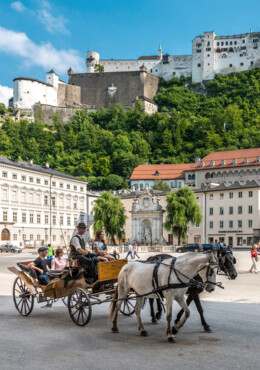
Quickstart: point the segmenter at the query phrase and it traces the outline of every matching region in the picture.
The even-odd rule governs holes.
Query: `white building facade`
[[[214,79],[215,74],[220,74],[225,75],[234,72],[239,72],[249,70],[260,66],[260,32],[252,32],[243,34],[228,36],[218,36],[213,32],[204,32],[204,34],[193,39],[192,44],[192,55],[174,55],[164,54],[163,56],[161,45],[159,45],[158,55],[148,56],[142,56],[136,60],[113,60],[115,59],[106,60],[100,59],[99,53],[92,51],[88,51],[86,60],[88,73],[94,73],[96,64],[104,65],[104,72],[138,71],[144,65],[149,73],[151,73],[166,80],[170,80],[174,77],[192,77],[192,81],[196,83]]]
[[[36,165],[31,162],[28,163],[10,159],[0,156],[0,230],[1,244],[9,243],[11,244],[29,246],[39,246],[45,244],[50,243],[54,246],[63,246],[69,242],[78,222],[86,220],[86,182],[68,175],[62,173],[49,168],[48,164],[45,166]]]

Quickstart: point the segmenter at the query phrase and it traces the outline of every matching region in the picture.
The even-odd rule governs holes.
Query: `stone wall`
[[[79,86],[81,87],[81,103],[90,106],[103,107],[107,107],[111,104],[120,103],[125,107],[133,107],[133,102],[137,96],[143,96],[151,100],[158,91],[159,78],[144,71],[135,71],[137,72],[94,73],[74,74],[69,76],[69,84]]]
[[[70,119],[73,117],[77,110],[82,109],[84,108],[82,107],[57,107],[48,105],[40,104],[35,104],[35,117],[40,116],[43,122],[47,123],[48,124],[52,124],[53,122],[52,118],[55,113],[59,113],[62,122],[65,123]]]
[[[68,106],[76,104],[79,105],[81,104],[81,88],[78,86],[71,85],[65,84],[59,84],[57,97],[59,106],[70,105]]]

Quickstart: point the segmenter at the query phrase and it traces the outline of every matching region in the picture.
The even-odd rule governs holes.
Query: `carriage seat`
[[[46,272],[46,276],[47,275],[49,279],[60,278],[64,275],[68,273],[68,270],[50,270]]]
[[[28,267],[28,264],[32,262],[30,261],[28,262],[17,263],[18,267],[23,271],[29,274],[32,277],[37,279],[35,270],[30,267]]]

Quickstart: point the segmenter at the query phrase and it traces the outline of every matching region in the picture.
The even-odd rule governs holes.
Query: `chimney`
[[[49,169],[49,163],[47,162],[46,161],[45,168]]]

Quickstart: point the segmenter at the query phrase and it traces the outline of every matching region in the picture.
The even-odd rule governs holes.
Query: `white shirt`
[[[84,239],[84,236],[82,235],[76,234],[78,235],[76,235],[71,239],[71,243],[75,248],[76,250],[80,248],[81,248],[81,246],[79,242],[78,237],[81,239]]]
[[[128,246],[128,250],[131,251],[132,251],[132,245],[130,243]]]

